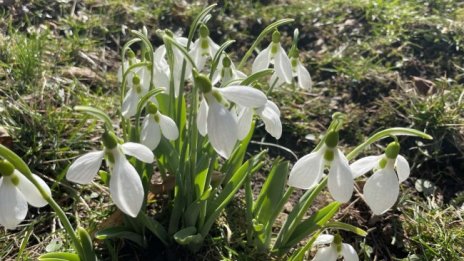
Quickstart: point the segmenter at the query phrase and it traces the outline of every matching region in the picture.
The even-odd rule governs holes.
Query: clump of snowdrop
[[[330,131],[326,136],[324,144],[320,149],[305,156],[298,160],[291,171],[288,181],[288,185],[302,189],[311,189],[320,181],[324,174],[324,171],[327,167],[329,171],[328,178],[328,189],[334,199],[340,202],[347,202],[351,197],[354,185],[353,176],[348,161],[342,152],[337,147],[339,139],[338,131]]]
[[[0,225],[1,225],[8,229],[14,229],[25,219],[28,209],[28,204],[38,208],[46,206],[47,202],[40,192],[30,180],[29,180],[10,163],[6,160],[2,159],[0,162]],[[32,176],[35,180],[50,197],[51,194],[49,186],[38,176],[32,173]]]
[[[383,155],[365,157],[356,161],[350,166],[353,173],[354,178],[361,176],[372,170],[375,172],[371,177],[370,176],[364,186],[363,192],[365,201],[372,210],[374,214],[379,215],[390,209],[395,203],[399,194],[399,184],[409,178],[410,170],[409,164],[403,156],[399,155],[400,145],[396,140],[388,145]]]
[[[319,248],[319,249],[313,259],[313,261],[336,261],[338,258],[343,257],[345,261],[355,261],[360,260],[355,250],[350,244],[342,243],[342,239],[340,235],[336,234],[335,236],[327,234],[323,234],[318,237],[314,243],[314,245],[325,245],[329,244],[329,246]]]
[[[136,217],[140,210],[144,199],[144,191],[140,177],[136,170],[127,159],[125,155],[133,156],[139,160],[146,163],[152,163],[154,160],[154,156],[151,150],[145,146],[137,143],[129,142],[123,144],[119,144],[119,139],[115,136],[113,132],[107,131],[103,134],[102,140],[105,150],[92,152],[86,154],[78,158],[69,168],[66,177],[70,181],[82,184],[89,184],[96,176],[104,158],[105,158],[111,174],[109,186],[111,197],[119,209],[131,217]]]

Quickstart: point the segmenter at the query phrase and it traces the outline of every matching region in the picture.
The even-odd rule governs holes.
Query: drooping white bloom
[[[181,79],[181,75],[183,62],[186,61],[186,66],[184,78],[186,80],[190,78],[191,76],[192,65],[184,58],[184,54],[177,48],[173,46],[172,50],[173,54],[173,60],[172,62],[173,72],[171,76],[171,70],[166,58],[167,51],[166,50],[166,45],[162,45],[157,48],[153,55],[154,59],[153,75],[153,83],[156,88],[163,88],[169,95],[170,91],[170,77],[173,77],[174,88],[175,96],[177,97],[179,93],[180,83]],[[186,47],[188,40],[187,38],[177,36],[173,35],[174,41],[183,47]]]
[[[39,191],[30,180],[25,177],[22,173],[15,169],[12,164],[5,160],[0,160],[0,225],[5,227],[7,229],[14,229],[25,219],[28,209],[28,204],[34,207],[42,207],[48,204]],[[32,173],[32,176],[39,184],[48,195],[52,195],[49,186],[38,176]]]
[[[328,246],[319,248],[319,249],[313,259],[313,261],[336,261],[339,257],[343,257],[345,261],[358,261],[359,258],[355,250],[350,244],[342,243],[340,235],[332,236],[334,235],[323,234],[318,237],[314,243],[314,245],[322,245],[331,244]]]
[[[262,70],[269,68],[269,64],[274,64],[274,69],[277,77],[287,83],[291,83],[292,79],[292,68],[290,60],[285,51],[280,44],[280,33],[277,31],[275,31],[272,36],[272,41],[270,45],[266,48],[260,52],[254,61],[252,67],[252,74]]]
[[[150,70],[145,66],[139,68],[132,78],[131,86],[128,85],[128,90],[123,100],[122,109],[122,115],[126,118],[130,118],[136,114],[137,106],[139,101],[148,91],[150,87]]]
[[[364,199],[375,215],[379,215],[390,209],[395,203],[399,194],[399,184],[407,179],[410,173],[410,166],[406,159],[402,156],[398,155],[399,149],[399,144],[396,142],[392,142],[387,148],[385,154],[377,156],[369,156],[355,161],[350,167],[353,173],[354,179],[365,174],[371,170],[375,170],[373,175],[368,179],[364,186]]]
[[[289,175],[288,185],[294,187],[302,189],[309,189],[317,185],[323,176],[325,167],[327,166],[329,170],[328,179],[328,187],[329,191],[335,200],[343,203],[348,202],[352,195],[354,185],[353,176],[347,160],[343,153],[337,148],[338,140],[338,132],[330,131],[327,135],[324,145],[318,150],[303,157],[296,162]]]
[[[232,81],[245,79],[247,76],[242,72],[238,70],[227,55],[223,55],[225,56],[222,56],[217,68],[213,75],[212,80],[212,84],[215,85],[220,81],[221,81],[221,86],[225,86],[232,82]]]
[[[158,145],[161,139],[162,135],[169,140],[175,140],[179,137],[179,132],[175,122],[170,118],[160,113],[157,107],[154,103],[150,102],[147,106],[147,111],[148,113],[144,119],[142,124],[141,137],[141,143],[145,145],[153,151]]]
[[[290,52],[290,59],[292,71],[292,80],[296,79],[298,87],[309,91],[312,87],[312,82],[311,77],[308,71],[299,59],[297,50],[293,49]],[[285,80],[279,77],[275,71],[272,75],[268,83],[271,86],[279,87],[285,83]]]
[[[265,105],[257,108],[248,108],[240,106],[236,106],[238,124],[239,128],[238,140],[243,140],[247,136],[250,131],[253,117],[254,113],[255,113],[261,118],[264,123],[265,129],[270,135],[277,139],[280,139],[282,132],[282,126],[280,118],[280,111],[276,104],[272,101],[268,100]]]
[[[192,48],[189,52],[193,59],[197,67],[198,71],[202,71],[206,62],[207,58],[213,59],[217,52],[219,47],[209,36],[209,30],[203,23],[199,29],[200,34],[200,38],[195,41]]]
[[[207,135],[211,144],[218,154],[227,159],[232,153],[238,138],[238,127],[237,116],[224,105],[231,102],[247,108],[258,108],[267,104],[267,98],[264,93],[252,87],[236,85],[219,88],[212,87],[211,83],[207,77],[203,75],[195,75],[195,84],[198,85],[203,95],[197,117],[197,127],[201,135]]]
[[[106,148],[102,151],[90,152],[78,158],[69,168],[66,177],[70,181],[82,184],[87,184],[91,182],[97,174],[100,167],[106,154],[106,162],[110,169],[111,176],[109,185],[111,197],[119,209],[131,217],[136,217],[139,212],[144,200],[144,191],[140,177],[136,170],[129,162],[124,154],[132,156],[143,162],[150,163],[154,162],[154,156],[151,150],[144,145],[130,142],[122,144],[118,144],[117,139],[113,133],[106,132],[103,136],[103,143]]]

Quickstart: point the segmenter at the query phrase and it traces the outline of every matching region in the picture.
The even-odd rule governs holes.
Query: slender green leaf
[[[39,261],[80,261],[80,259],[78,255],[73,253],[59,252],[55,252],[51,253],[47,253],[40,256],[38,258]]]
[[[121,238],[122,239],[127,239],[131,241],[132,241],[140,246],[143,246],[143,240],[142,236],[138,234],[128,230],[126,227],[113,227],[98,231],[95,236],[96,238],[100,240],[113,239]]]
[[[346,223],[335,221],[333,221],[328,223],[324,226],[327,228],[333,228],[348,231],[356,234],[363,237],[367,236],[368,232],[364,230],[355,226]]]

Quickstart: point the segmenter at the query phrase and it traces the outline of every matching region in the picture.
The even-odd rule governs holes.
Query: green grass
[[[364,140],[368,134],[387,126],[413,127],[431,134],[435,140],[429,143],[406,138],[402,152],[413,164],[412,180],[423,177],[432,180],[439,189],[436,195],[444,200],[437,203],[434,198],[418,196],[408,197],[399,204],[402,212],[392,211],[399,219],[386,219],[391,225],[403,227],[404,245],[387,246],[402,259],[406,251],[420,260],[460,260],[464,255],[457,246],[462,245],[462,201],[459,196],[463,186],[464,108],[463,88],[464,64],[464,10],[457,0],[373,1],[363,0],[291,1],[285,6],[277,1],[251,1],[236,0],[221,2],[211,18],[211,35],[218,43],[233,38],[238,42],[231,48],[233,57],[241,57],[249,45],[261,30],[276,19],[289,17],[296,19],[292,25],[282,27],[285,48],[289,49],[294,28],[299,28],[301,57],[309,69],[315,85],[310,93],[286,87],[273,93],[273,98],[281,104],[284,137],[278,142],[266,136],[265,141],[274,142],[291,149],[300,157],[314,148],[315,140],[304,139],[308,133],[315,137],[328,126],[332,112],[343,111],[349,116],[341,136],[347,149]],[[204,0],[189,4],[165,1],[79,1],[72,17],[72,2],[34,0],[26,5],[28,11],[22,11],[20,3],[10,9],[0,7],[0,123],[14,139],[13,149],[38,173],[49,178],[48,183],[54,186],[54,196],[61,199],[68,212],[79,214],[78,221],[94,229],[111,211],[106,192],[97,186],[71,187],[63,178],[67,165],[79,154],[100,146],[94,139],[102,131],[100,123],[72,111],[74,105],[95,105],[113,115],[118,92],[115,73],[119,65],[119,49],[131,37],[127,30],[147,26],[151,40],[157,45],[161,43],[154,30],[167,28],[186,34],[186,27],[204,4]],[[48,209],[38,211],[31,208],[27,221],[19,230],[6,234],[0,230],[0,259],[21,257],[33,259],[55,238],[63,234]],[[233,242],[224,242],[229,222],[225,216],[215,229],[201,256],[237,260],[263,256],[248,249],[242,233],[234,233]],[[382,253],[377,257],[389,259],[388,252],[368,236],[363,253]],[[369,214],[360,205],[357,222],[366,227]],[[433,85],[424,92],[420,85],[424,79]],[[28,243],[17,240],[30,232]],[[75,73],[71,69],[75,67],[89,69]],[[370,152],[380,152],[379,148],[371,147]],[[378,242],[389,242],[390,238],[386,237]],[[62,251],[70,247],[65,241]],[[258,127],[257,134],[265,133]],[[405,187],[413,187],[411,181]]]

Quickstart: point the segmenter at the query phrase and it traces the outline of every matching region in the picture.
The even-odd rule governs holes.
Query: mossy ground
[[[300,157],[311,150],[328,124],[332,113],[339,111],[349,116],[341,135],[343,146],[348,150],[377,130],[392,126],[410,127],[426,132],[434,137],[433,142],[403,137],[401,154],[408,158],[412,167],[412,176],[402,187],[402,194],[395,209],[379,218],[373,217],[361,199],[344,207],[338,218],[369,230],[369,235],[364,239],[346,235],[356,246],[363,260],[459,260],[463,258],[464,237],[462,215],[464,211],[464,9],[457,0],[357,1],[328,0],[306,1],[220,1],[209,23],[212,38],[217,42],[235,39],[231,57],[241,57],[261,30],[279,18],[294,18],[295,22],[280,29],[286,40],[283,45],[289,49],[294,27],[300,30],[300,57],[312,75],[314,86],[311,91],[303,91],[287,86],[272,93],[282,111],[284,133],[279,142],[266,135],[262,127],[257,128],[257,139],[289,148]],[[98,138],[102,130],[100,124],[72,111],[74,105],[95,105],[113,115],[118,92],[115,74],[119,65],[120,47],[131,38],[127,30],[147,26],[153,45],[161,43],[154,30],[167,28],[185,35],[194,16],[206,5],[206,1],[185,2],[116,0],[52,1],[35,0],[31,1],[4,1],[0,6],[0,125],[6,129],[13,140],[13,149],[40,175],[53,187],[54,195],[73,218],[73,222],[84,222],[85,227],[94,228],[113,211],[107,191],[97,184],[81,187],[74,186],[63,179],[66,167],[79,154],[99,145]],[[0,259],[35,259],[53,239],[64,238],[60,225],[49,208],[31,209],[26,220],[18,230],[0,233]],[[270,256],[252,252],[244,240],[239,210],[243,207],[239,200],[229,208],[196,258],[187,253],[184,259],[207,260],[223,259],[236,260],[268,260]],[[432,181],[435,189],[419,192],[416,188],[422,180]],[[294,158],[286,152],[272,147],[269,155],[286,157],[294,162]],[[381,152],[381,145],[370,148],[365,154]],[[137,252],[129,246],[120,246],[129,255]],[[175,259],[179,249],[165,253]],[[65,251],[70,245],[63,241],[60,250]],[[107,256],[109,250],[101,250]],[[259,144],[251,148],[261,148]]]

